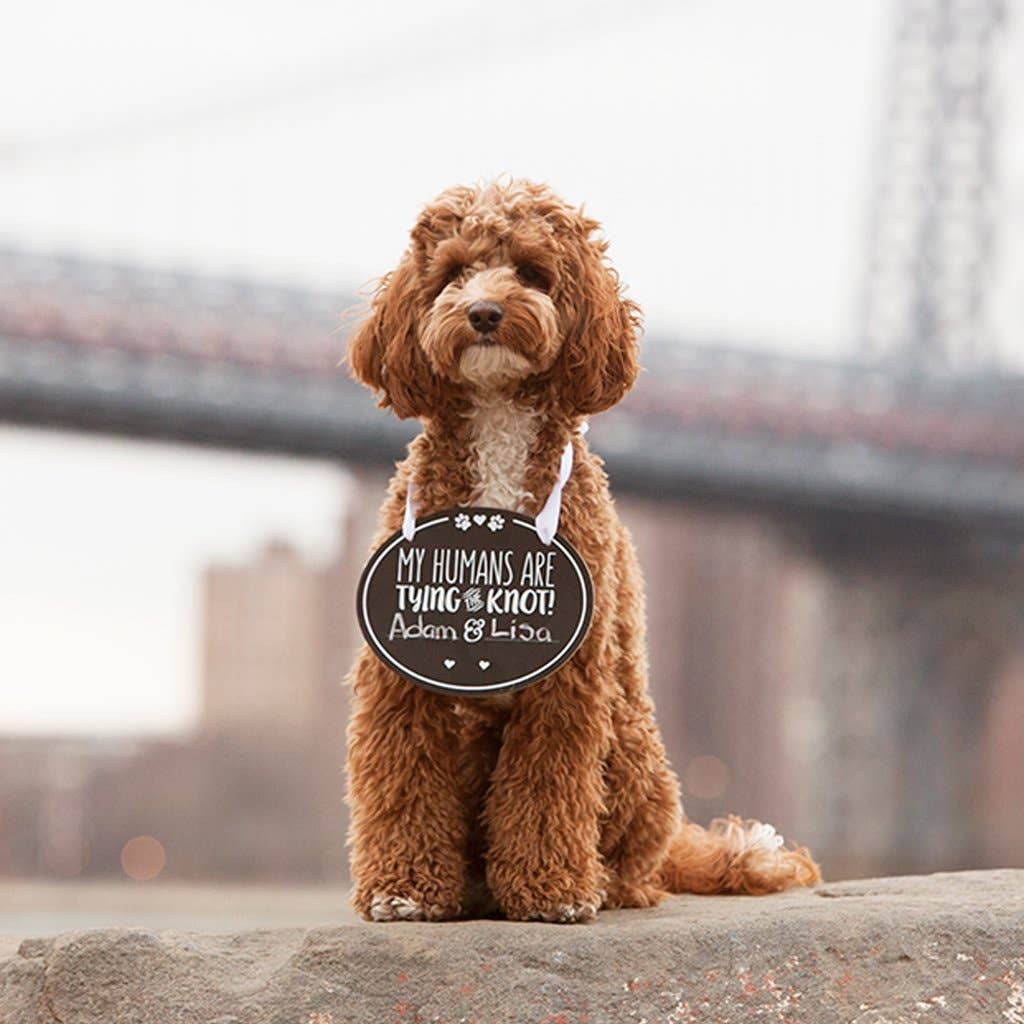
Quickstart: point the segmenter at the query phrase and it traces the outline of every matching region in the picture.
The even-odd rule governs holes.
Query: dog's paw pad
[[[404,920],[409,921],[420,921],[425,920],[427,916],[422,906],[418,903],[408,898],[383,894],[376,894],[371,901],[370,916],[373,921],[383,922]]]

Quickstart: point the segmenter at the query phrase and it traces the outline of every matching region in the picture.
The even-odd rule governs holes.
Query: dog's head
[[[535,405],[554,405],[576,416],[599,412],[617,403],[634,383],[637,373],[638,306],[622,296],[618,276],[605,260],[607,243],[597,235],[599,223],[559,199],[546,187],[521,180],[447,190],[424,210],[411,234],[411,244],[396,269],[381,280],[368,316],[352,333],[348,358],[355,377],[381,394],[380,405],[390,406],[399,417],[433,418],[442,408],[463,405],[473,389],[499,390]]]

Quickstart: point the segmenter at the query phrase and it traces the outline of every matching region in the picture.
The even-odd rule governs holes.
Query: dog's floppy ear
[[[589,415],[606,410],[621,400],[634,384],[638,374],[638,333],[641,327],[640,310],[636,303],[622,295],[618,274],[605,261],[606,242],[588,237],[599,225],[585,217],[570,280],[566,282],[575,315],[566,334],[560,356],[560,397],[563,405],[580,415]]]
[[[417,339],[420,304],[419,284],[413,253],[408,251],[396,269],[382,278],[373,296],[369,313],[354,330],[349,341],[348,360],[353,376],[379,394],[379,407],[390,407],[398,418],[426,416],[437,404],[439,384]]]
[[[380,391],[383,387],[383,347],[379,338],[378,317],[372,309],[351,332],[348,343],[347,359],[352,376],[358,381],[374,391]]]

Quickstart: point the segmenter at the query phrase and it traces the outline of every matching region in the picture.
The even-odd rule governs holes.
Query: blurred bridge
[[[383,465],[396,459],[415,428],[375,409],[368,393],[350,381],[341,365],[345,333],[339,314],[355,300],[350,296],[0,249],[0,419],[10,422],[332,458],[350,463]],[[607,460],[617,489],[670,497],[704,495],[736,500],[934,520],[1016,531],[1024,528],[1024,377],[987,372],[970,374],[906,369],[906,364],[826,362],[656,338],[644,342],[645,375],[622,407],[597,419],[591,441]]]

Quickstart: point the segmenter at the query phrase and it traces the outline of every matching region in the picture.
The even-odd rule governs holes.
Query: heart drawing
[[[445,668],[450,669],[454,667],[456,663],[455,659],[450,659],[450,658],[443,661]]]
[[[481,670],[485,670],[490,667],[491,662],[488,660],[479,660],[478,664]]]
[[[473,516],[473,520],[476,525],[482,525],[486,520],[487,516],[482,514],[478,514]]]

